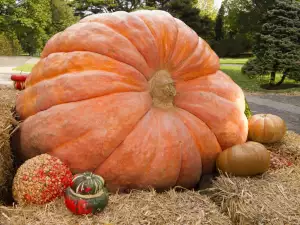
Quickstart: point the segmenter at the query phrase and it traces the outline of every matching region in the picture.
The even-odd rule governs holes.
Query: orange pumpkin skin
[[[20,126],[20,152],[25,159],[46,152],[60,158],[75,172],[93,171],[104,178],[110,191],[134,188],[146,188],[150,186],[159,189],[166,189],[178,185],[189,188],[197,183],[202,173],[211,173],[214,169],[217,155],[224,149],[246,141],[249,123],[244,115],[245,104],[243,91],[228,76],[219,70],[219,59],[206,42],[184,23],[163,11],[151,11],[143,10],[130,13],[120,12],[88,16],[78,23],[55,35],[47,43],[42,53],[42,59],[33,69],[26,81],[26,87],[19,96],[16,107],[19,115],[24,121]]]
[[[275,115],[269,114],[256,114],[249,118],[249,128],[248,137],[249,139],[255,141],[262,143],[273,143],[281,140],[285,134],[286,132],[286,125],[284,121],[279,117]]]

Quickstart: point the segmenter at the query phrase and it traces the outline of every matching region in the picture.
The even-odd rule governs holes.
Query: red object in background
[[[25,82],[28,75],[16,74],[12,74],[11,76],[11,80],[14,81],[14,85],[15,89],[20,90],[26,89],[25,88]]]
[[[14,84],[15,89],[20,90],[26,89],[25,88],[25,82],[15,81]]]
[[[27,77],[27,75],[17,74],[12,74],[11,76],[11,80],[16,81],[25,81]]]

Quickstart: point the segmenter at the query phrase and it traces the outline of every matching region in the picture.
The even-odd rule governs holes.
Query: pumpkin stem
[[[175,94],[176,96],[176,91],[173,79],[171,77],[168,71],[164,70],[159,70],[161,71],[156,72],[149,82],[150,92],[153,101],[153,105],[160,108],[168,108],[173,107],[173,102]]]

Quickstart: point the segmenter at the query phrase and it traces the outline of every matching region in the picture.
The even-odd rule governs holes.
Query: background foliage
[[[300,81],[300,7],[300,3],[295,1],[285,0],[275,0],[273,5],[271,6],[262,20],[262,25],[260,30],[256,37],[255,43],[253,50],[256,58],[248,61],[242,69],[244,73],[251,75],[261,75],[270,74],[270,85],[280,85],[285,79],[287,77]],[[282,73],[282,79],[275,84],[276,73]]]
[[[243,57],[252,56],[251,60],[244,66],[242,71],[250,76],[263,75],[270,75],[270,84],[275,84],[275,74],[282,74],[283,80],[279,80],[278,84],[282,83],[286,77],[290,79],[300,80],[299,75],[300,67],[299,60],[300,54],[299,5],[300,0],[224,0],[220,9],[216,9],[213,0],[0,0],[0,55],[15,55],[26,54],[39,56],[47,40],[56,33],[61,31],[85,16],[97,13],[107,13],[121,10],[129,12],[141,9],[153,9],[164,10],[183,21],[193,29],[203,38],[207,41],[220,57]]]

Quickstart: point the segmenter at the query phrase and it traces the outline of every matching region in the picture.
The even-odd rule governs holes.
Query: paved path
[[[280,116],[286,123],[289,130],[292,130],[300,134],[300,96],[292,96],[276,94],[262,94],[256,95],[246,94],[246,97],[249,104],[250,108],[254,114],[263,113],[269,113]]]
[[[31,64],[35,64],[39,59],[39,58],[28,56],[0,56],[0,67],[16,67],[22,65],[26,63]]]
[[[12,73],[20,73],[20,71],[17,71],[13,70],[15,67],[20,66],[24,64],[33,64],[37,63],[38,60],[39,62],[39,58],[27,56],[0,56],[0,86],[6,86],[13,87],[13,83],[10,78]],[[21,72],[27,74],[29,73],[23,72]]]

